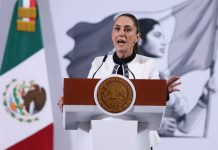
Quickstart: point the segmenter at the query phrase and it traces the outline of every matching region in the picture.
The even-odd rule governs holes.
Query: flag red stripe
[[[18,143],[14,145],[7,149],[10,150],[40,150],[53,150],[53,124],[51,124],[49,125],[43,129],[27,138]]]
[[[32,7],[36,7],[36,0],[30,0],[30,9]],[[34,21],[36,19],[34,18],[30,18],[30,21]]]
[[[36,0],[31,0],[30,3],[30,7],[36,7]]]

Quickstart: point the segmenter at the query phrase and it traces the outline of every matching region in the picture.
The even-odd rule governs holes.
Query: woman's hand
[[[216,85],[215,82],[216,84],[215,75],[212,75],[207,81],[204,88],[208,89],[206,90],[213,92],[211,93],[215,93],[217,89]],[[204,89],[203,88],[203,90],[204,90]]]
[[[173,111],[172,113],[173,117],[180,120],[181,117],[184,116],[187,111],[189,103],[188,105],[188,101],[181,92],[178,92],[173,94],[174,102],[173,106],[171,107],[173,107]]]
[[[159,128],[158,133],[162,136],[168,137],[173,136],[174,136],[175,130],[176,132],[177,126],[176,119],[171,117],[164,117],[162,121],[160,129]]]
[[[167,80],[167,82],[168,94],[169,94],[175,91],[179,91],[180,90],[176,87],[181,84],[181,82],[177,82],[178,79],[179,81],[180,77],[178,76],[173,76],[171,77]]]
[[[215,78],[213,75],[212,78],[211,76],[205,84],[203,88],[203,90],[202,94],[199,99],[198,104],[200,106],[204,108],[206,108],[208,104],[210,99],[209,95],[210,93],[212,94],[216,92]]]
[[[63,111],[63,99],[64,98],[60,97],[58,103],[57,104],[59,108],[61,111],[62,113]]]

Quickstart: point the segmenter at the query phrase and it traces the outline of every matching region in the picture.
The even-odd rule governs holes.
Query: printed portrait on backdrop
[[[209,109],[209,103],[216,88],[214,84],[214,68],[216,60],[217,27],[218,4],[217,0],[188,0],[184,2],[166,10],[170,13],[158,12],[128,12],[135,15],[138,19],[140,27],[141,38],[138,43],[139,47],[139,54],[155,58],[157,62],[160,72],[160,79],[166,79],[173,75],[177,75],[181,76],[184,86],[181,87],[181,91],[170,95],[170,100],[167,104],[167,108],[161,127],[158,132],[162,137],[205,137],[207,132],[207,121],[209,117],[208,113]],[[74,40],[75,42],[73,49],[66,53],[63,59],[69,60],[70,62],[66,69],[69,77],[74,78],[86,78],[91,67],[91,64],[95,57],[113,53],[114,51],[111,37],[112,25],[113,21],[120,12],[115,12],[112,14],[107,16],[99,22],[95,23],[84,22],[79,22],[70,28],[66,34]]]

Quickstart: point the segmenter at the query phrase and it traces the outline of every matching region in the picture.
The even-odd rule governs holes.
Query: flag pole
[[[214,72],[215,74],[215,69],[217,57],[218,41],[218,14],[217,16],[218,11],[216,13],[217,22],[216,20],[216,24],[215,38],[214,43],[214,49],[213,60],[210,66],[210,74],[209,78],[212,78],[214,76],[215,79]],[[208,136],[209,120],[210,122],[211,112],[211,103],[210,99],[211,100],[213,95],[213,91],[209,90],[208,97],[208,104],[207,108],[206,113],[205,128],[204,137],[207,137]],[[217,10],[218,10],[218,3],[217,2],[216,9]]]

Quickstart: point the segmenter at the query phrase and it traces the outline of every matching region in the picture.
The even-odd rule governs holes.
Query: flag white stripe
[[[23,7],[26,8],[30,8],[30,0],[23,0]],[[23,21],[29,22],[30,20],[30,18],[22,18]]]
[[[30,0],[23,0],[23,7],[26,8],[30,8]]]

